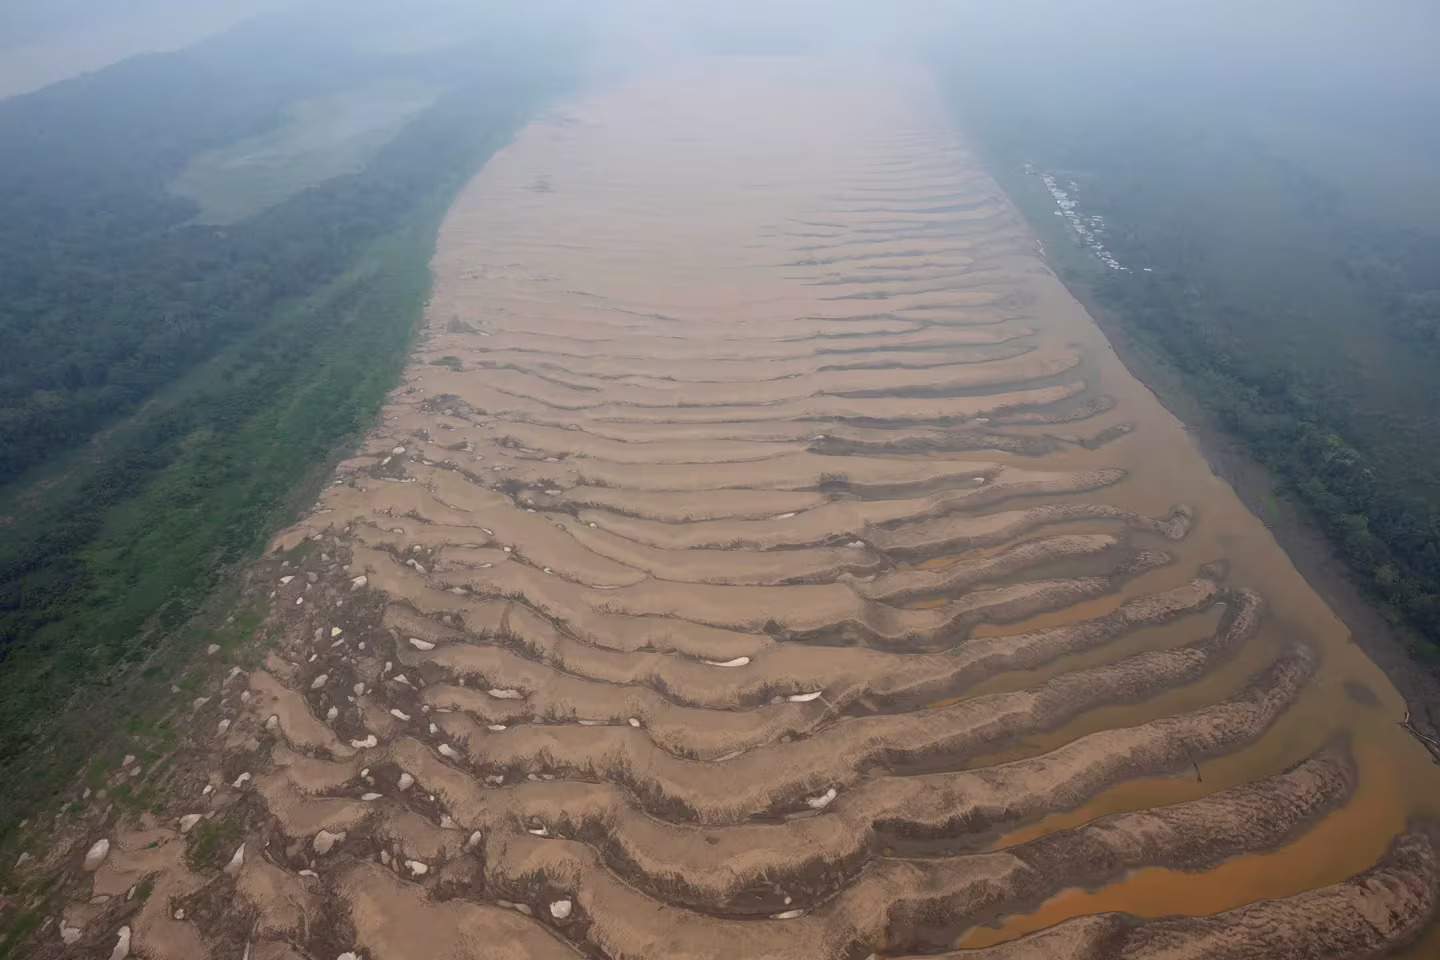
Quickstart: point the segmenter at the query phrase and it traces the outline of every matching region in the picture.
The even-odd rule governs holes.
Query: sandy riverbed
[[[923,77],[902,69],[779,60],[701,62],[572,101],[531,125],[467,186],[441,231],[426,331],[381,423],[304,521],[276,541],[286,558],[266,561],[284,641],[245,685],[236,677],[206,709],[228,711],[211,770],[177,806],[242,823],[240,862],[227,872],[194,871],[163,851],[183,842],[164,816],[142,838],[121,837],[95,878],[114,894],[155,860],[166,879],[129,923],[144,957],[234,956],[237,936],[258,956],[727,958],[1006,957],[1376,956],[1421,937],[1440,893],[1437,768],[1398,727],[1403,702],[1160,404],[1122,368],[1089,317],[1048,270],[1026,226],[941,116]],[[75,906],[72,921],[97,943],[113,936],[113,907]]]

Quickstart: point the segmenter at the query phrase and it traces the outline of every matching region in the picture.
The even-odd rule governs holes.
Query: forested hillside
[[[1190,391],[1278,477],[1286,491],[1331,537],[1371,597],[1425,640],[1418,652],[1440,661],[1440,394],[1440,200],[1428,161],[1440,145],[1436,75],[1406,59],[1396,23],[1350,25],[1376,52],[1390,46],[1392,60],[1336,75],[1327,50],[1237,46],[1216,36],[1146,37],[1161,26],[1133,25],[1114,43],[1080,26],[1079,14],[1030,36],[990,23],[990,53],[960,59],[934,48],[943,84],[958,117],[1045,237],[1055,261],[1133,336],[1180,371]],[[1109,269],[1069,231],[1041,177],[1052,176],[1085,217],[1102,217],[1101,241],[1124,269]]]
[[[419,53],[392,53],[338,40],[301,23],[292,30],[243,30],[188,52],[144,57],[0,105],[0,768],[0,834],[86,759],[56,744],[99,744],[103,734],[145,714],[147,694],[169,688],[173,665],[208,637],[189,620],[231,566],[254,553],[341,444],[367,426],[397,374],[428,288],[428,258],[439,217],[460,184],[567,80],[566,38],[487,34]],[[273,129],[293,115],[292,104],[394,77],[445,91],[353,172],[320,181],[241,222],[219,227],[196,223],[197,204],[170,194],[166,185],[201,153]]]

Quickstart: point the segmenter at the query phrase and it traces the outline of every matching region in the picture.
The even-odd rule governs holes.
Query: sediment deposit
[[[531,125],[472,181],[447,217],[434,260],[435,288],[417,350],[381,421],[311,509],[253,572],[274,641],[260,665],[218,676],[197,707],[166,810],[121,833],[57,928],[98,956],[125,923],[135,954],[154,960],[206,957],[531,958],[858,960],[872,955],[1001,958],[1364,957],[1420,943],[1440,889],[1433,765],[1398,729],[1400,699],[1153,397],[1119,365],[1089,318],[1053,276],[1023,219],[940,115],[923,78],[902,68],[776,60],[703,62],[574,100]],[[124,895],[139,882],[153,884],[140,907]]]

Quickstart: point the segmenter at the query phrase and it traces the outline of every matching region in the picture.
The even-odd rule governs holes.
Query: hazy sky
[[[94,71],[137,54],[183,48],[222,31],[255,14],[292,2],[288,0],[0,0],[0,99],[17,95],[87,72]]]
[[[433,35],[442,42],[459,17],[494,23],[510,14],[568,29],[582,22],[594,30],[596,60],[635,66],[653,56],[696,50],[774,52],[865,44],[889,49],[916,42],[942,43],[956,58],[1091,71],[1101,82],[1119,83],[1158,72],[1228,79],[1240,72],[1282,82],[1293,73],[1338,89],[1370,85],[1434,85],[1440,32],[1440,3],[1427,0],[1133,0],[583,0],[321,0],[0,0],[0,96],[12,95],[146,51],[176,49],[213,34],[246,17],[280,6],[330,11],[341,28],[375,17],[407,25],[392,36],[395,43],[422,44]]]

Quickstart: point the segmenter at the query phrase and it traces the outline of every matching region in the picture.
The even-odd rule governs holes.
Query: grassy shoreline
[[[319,277],[307,294],[282,301],[251,327],[150,400],[142,410],[67,461],[64,479],[11,498],[27,505],[3,533],[7,625],[0,682],[0,850],[28,814],[51,805],[92,756],[132,752],[116,745],[142,732],[164,739],[164,717],[184,699],[186,668],[212,642],[228,649],[242,641],[227,598],[235,581],[272,535],[309,502],[334,463],[371,425],[399,376],[430,292],[429,266],[438,226],[455,193],[542,103],[550,91],[543,83],[518,89],[470,92],[427,111],[370,169],[297,196],[293,202],[317,217],[307,230],[318,238],[348,225],[361,233],[346,240],[353,254],[337,277]],[[371,215],[349,200],[380,190],[392,194],[370,203]]]
[[[11,830],[22,815],[49,802],[95,754],[127,752],[104,743],[148,731],[183,698],[185,667],[197,652],[235,632],[223,622],[230,615],[225,586],[259,554],[271,533],[295,516],[335,462],[373,420],[387,391],[396,381],[428,292],[428,222],[376,244],[353,270],[255,330],[255,337],[268,338],[281,326],[300,328],[331,319],[339,302],[357,302],[328,346],[298,355],[290,371],[272,370],[265,402],[229,430],[204,425],[186,435],[176,460],[150,477],[135,496],[104,512],[101,531],[85,547],[84,561],[94,579],[63,616],[10,656],[0,686],[7,695],[0,709],[8,723],[22,724],[43,703],[47,715],[33,718],[23,742],[7,737],[3,766],[7,771],[0,837]],[[64,699],[54,658],[66,654],[65,641],[79,633],[89,640],[71,674],[80,687]],[[184,401],[192,384],[183,383],[157,407]],[[101,660],[96,640],[113,642],[109,663]],[[314,373],[302,376],[294,367],[314,364]],[[78,757],[65,747],[78,743],[86,745]],[[178,682],[183,694],[171,695],[171,684]],[[194,374],[209,377],[212,363]]]

